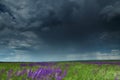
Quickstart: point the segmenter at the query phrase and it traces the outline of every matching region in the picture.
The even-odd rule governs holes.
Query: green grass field
[[[77,61],[78,62],[72,61],[74,62],[70,61],[72,62],[55,62],[51,63],[53,62],[46,63],[43,65],[44,64],[27,63],[17,62],[19,63],[12,62],[14,63],[0,63],[0,80],[120,80],[120,61],[92,61],[93,62],[99,62],[97,63],[90,63],[91,61],[87,62],[86,60],[85,62]],[[34,72],[38,69],[39,68],[48,69],[46,68],[53,69],[58,69],[58,68],[62,70],[62,72],[58,75],[61,76],[62,76],[63,73],[64,75],[64,77],[60,79],[54,78],[56,76],[57,73],[52,73],[51,75],[46,73],[46,76],[43,76],[41,79],[28,77],[28,72],[29,74],[30,70]],[[112,63],[106,64],[109,62],[114,62]],[[104,64],[102,63],[98,63],[101,62],[105,62]],[[66,70],[66,74],[64,74],[64,70],[65,72]],[[48,78],[45,77],[47,76]],[[53,77],[53,78],[49,78],[52,77]]]

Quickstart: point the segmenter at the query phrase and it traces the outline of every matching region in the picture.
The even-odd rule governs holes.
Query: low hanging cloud
[[[111,50],[111,52],[109,53],[98,52],[94,52],[90,54],[89,53],[81,54],[77,53],[79,54],[70,54],[66,55],[66,60],[69,60],[67,61],[72,60],[115,60],[116,58],[116,60],[120,58],[120,56],[117,55],[120,55],[120,50]]]
[[[2,49],[3,45],[8,51],[8,49],[17,50],[25,50],[29,51],[34,50],[42,50],[43,48],[47,48],[46,42],[45,44],[44,41],[40,38],[33,32],[29,31],[22,32],[14,30],[13,30],[6,28],[0,32],[0,45],[1,45],[0,49]]]
[[[17,50],[12,53],[10,53],[10,56],[1,57],[2,62],[3,61],[14,62],[22,62],[27,61],[25,62],[30,61],[31,61],[31,57],[32,59],[31,55],[26,54],[29,53],[27,51]]]

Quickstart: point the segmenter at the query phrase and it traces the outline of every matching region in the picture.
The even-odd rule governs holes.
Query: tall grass
[[[117,63],[113,62],[114,63],[104,62],[103,63],[99,62],[95,63],[96,62],[60,62],[52,63],[54,62],[42,63],[0,63],[0,80],[120,80],[120,64],[119,60]]]

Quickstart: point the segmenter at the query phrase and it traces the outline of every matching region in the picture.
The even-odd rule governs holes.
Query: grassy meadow
[[[71,61],[67,62],[1,62],[0,65],[0,80],[120,80],[120,61]]]

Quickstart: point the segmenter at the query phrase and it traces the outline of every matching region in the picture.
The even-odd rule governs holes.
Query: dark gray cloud
[[[120,1],[116,1],[116,2],[110,5],[105,6],[105,8],[103,8],[102,12],[101,10],[101,14],[103,19],[105,25],[106,23],[106,29],[113,31],[119,30],[118,31],[120,30],[120,26],[119,28],[120,24],[120,8],[119,4],[120,6]]]
[[[100,50],[101,51],[115,49],[119,49],[120,42],[119,44],[120,36],[119,38],[120,30],[120,23],[119,25],[120,18],[119,1],[111,0],[112,1],[105,0],[102,2],[98,0],[51,0],[53,1],[45,0],[35,0],[37,1],[29,0],[5,0],[0,2],[0,4],[4,4],[7,9],[9,8],[9,10],[4,12],[1,8],[0,17],[0,44],[8,46],[9,48],[13,48],[16,50],[39,50],[37,51],[46,50],[56,51],[65,50],[69,52],[70,52],[68,48],[73,49],[73,52],[80,52],[85,51],[87,52],[92,51],[96,51]],[[14,20],[13,18],[14,15]]]

